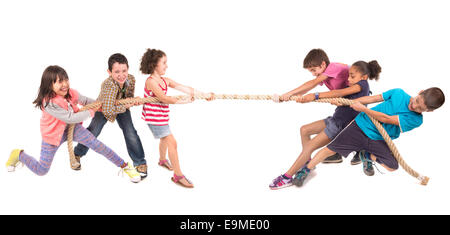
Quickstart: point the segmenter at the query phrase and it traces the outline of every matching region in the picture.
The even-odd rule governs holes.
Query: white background
[[[12,148],[24,148],[27,153],[39,158],[41,140],[39,128],[40,110],[33,107],[42,73],[47,66],[56,64],[65,68],[69,75],[71,86],[87,96],[96,98],[102,81],[107,77],[107,58],[118,51],[128,57],[131,73],[137,77],[136,95],[142,96],[146,76],[139,72],[140,59],[147,48],[162,49],[168,56],[168,76],[179,82],[206,92],[234,94],[282,94],[313,78],[302,66],[303,57],[313,48],[323,48],[333,62],[353,63],[358,60],[378,60],[383,70],[379,82],[369,82],[374,95],[398,86],[412,95],[431,86],[441,87],[449,95],[448,58],[450,53],[448,24],[450,20],[448,1],[231,1],[170,1],[1,1],[0,6],[0,63],[2,82],[1,97],[2,105],[0,162],[4,165]],[[360,166],[350,166],[349,159],[338,165],[319,165],[314,176],[301,188],[293,187],[276,191],[268,190],[271,180],[287,170],[301,151],[299,126],[330,116],[335,108],[327,104],[274,103],[270,101],[240,101],[218,100],[213,102],[197,101],[189,105],[171,105],[171,128],[177,141],[182,170],[195,184],[194,190],[181,188],[170,181],[172,173],[158,166],[158,143],[140,117],[141,107],[131,108],[134,122],[143,143],[149,167],[149,178],[138,184],[133,184],[126,179],[117,176],[118,169],[101,156],[91,151],[82,161],[83,169],[77,172],[70,170],[66,143],[56,154],[50,173],[39,178],[25,167],[9,174],[4,167],[0,172],[0,214],[113,214],[431,214],[448,214],[450,210],[449,167],[450,161],[447,149],[449,111],[447,102],[440,110],[424,114],[424,123],[420,128],[401,135],[395,142],[402,155],[413,169],[432,178],[426,187],[401,169],[393,173],[380,174],[370,177],[364,175]],[[130,162],[120,128],[116,123],[108,123],[98,138]],[[316,91],[324,91],[326,87],[317,87]]]

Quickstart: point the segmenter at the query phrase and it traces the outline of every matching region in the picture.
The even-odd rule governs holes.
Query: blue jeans
[[[141,141],[133,124],[130,111],[127,109],[125,113],[117,114],[116,120],[123,132],[127,148],[128,153],[133,162],[134,166],[146,164],[145,156]],[[96,137],[98,137],[107,121],[102,112],[96,112],[95,115],[87,129]],[[89,148],[79,143],[74,149],[75,155],[80,157],[84,156],[88,152]]]

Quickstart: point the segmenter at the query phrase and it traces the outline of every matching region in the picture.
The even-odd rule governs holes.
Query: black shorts
[[[336,137],[327,147],[331,150],[340,154],[345,157],[354,151],[359,151],[364,150],[372,154],[376,157],[378,163],[383,164],[392,169],[398,169],[398,163],[392,154],[388,146],[384,140],[373,140],[366,136],[356,123],[357,122],[353,121],[340,133]]]

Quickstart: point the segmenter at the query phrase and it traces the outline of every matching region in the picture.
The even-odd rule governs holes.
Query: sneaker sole
[[[361,161],[357,162],[351,162],[351,165],[357,165],[361,164]]]
[[[301,181],[298,179],[294,179],[293,182],[294,185],[298,187],[299,187],[303,186],[304,182],[305,181]]]
[[[299,179],[295,179],[294,177],[293,181],[293,184],[298,187],[301,187],[308,182],[313,178],[316,176],[316,172],[313,170],[316,168],[312,169],[311,170],[308,176],[303,182],[298,182],[300,181]]]
[[[141,180],[143,180],[149,175],[146,174],[140,174]]]
[[[277,190],[292,186],[294,185],[292,184],[285,184],[285,185],[278,187],[270,187],[270,186],[268,187],[272,190]]]
[[[140,179],[130,179],[131,182],[136,183],[138,183],[142,180]]]
[[[7,171],[10,172],[14,172],[15,171],[15,167],[13,166],[7,166]]]
[[[331,160],[325,161],[321,162],[327,164],[330,163],[342,163],[343,162],[342,158],[341,160],[333,160],[329,161]]]

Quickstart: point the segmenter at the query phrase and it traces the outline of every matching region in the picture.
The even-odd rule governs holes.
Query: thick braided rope
[[[380,122],[368,115],[371,120],[374,124],[380,133],[387,144],[393,155],[398,162],[407,173],[421,181],[421,185],[428,185],[429,177],[421,175],[412,169],[404,160],[401,156],[398,150],[390,137],[382,126]],[[274,96],[270,95],[247,95],[215,94],[214,97],[216,99],[224,99],[247,100],[273,100]],[[73,124],[69,126],[68,137],[68,145],[71,165],[75,167],[79,166],[75,160],[75,156],[73,150],[73,134],[74,126]],[[138,101],[146,103],[159,102],[158,98],[151,97],[146,98],[133,98],[125,99],[117,101],[116,105],[120,105],[133,104]],[[352,100],[341,98],[323,98],[315,101],[321,103],[334,103],[338,102],[344,105],[349,105],[354,104]],[[83,107],[80,111],[83,111],[88,109],[97,108],[101,106],[101,102],[95,102],[90,104]],[[193,99],[205,99],[209,98],[209,95],[195,95]],[[186,99],[190,96],[176,96],[173,98],[180,99]],[[294,101],[299,97],[294,96],[290,97],[290,101]]]

